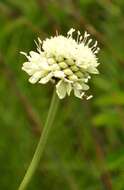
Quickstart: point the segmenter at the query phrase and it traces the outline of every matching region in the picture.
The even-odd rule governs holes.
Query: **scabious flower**
[[[90,74],[98,74],[97,66],[99,65],[96,55],[99,51],[99,47],[97,47],[97,41],[94,43],[92,43],[92,39],[88,39],[90,35],[86,32],[85,32],[83,37],[80,33],[80,31],[77,31],[77,39],[73,38],[73,33],[76,31],[72,27],[67,34],[67,37],[61,35],[57,35],[53,37],[45,39],[46,40],[42,41],[38,38],[37,48],[37,52],[31,51],[30,50],[29,55],[23,52],[20,52],[27,57],[28,61],[23,64],[22,69],[30,75],[29,82],[33,84],[37,82],[42,84],[46,84],[50,81],[55,83],[56,87],[56,91],[60,99],[63,99],[67,95],[69,96],[73,89],[75,97],[81,98],[86,97],[87,99],[91,98],[91,95],[89,96],[86,95],[86,91],[89,89],[88,82],[91,78]]]

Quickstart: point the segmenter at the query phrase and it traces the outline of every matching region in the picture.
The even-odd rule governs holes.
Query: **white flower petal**
[[[54,64],[50,66],[50,69],[53,71],[59,71],[60,69],[59,65],[58,64]]]
[[[74,89],[74,95],[79,98],[82,98],[81,93],[81,91],[75,88]]]
[[[48,83],[51,79],[52,77],[52,73],[49,73],[48,75],[42,78],[40,78],[42,79],[38,82],[44,84]]]
[[[72,90],[72,86],[71,83],[67,83],[66,86],[66,90],[69,97]]]
[[[82,86],[82,90],[86,91],[90,88],[89,87],[87,84],[83,83],[80,85]]]
[[[90,65],[87,69],[88,72],[94,74],[99,74],[98,68],[97,70],[95,67],[91,66]]]
[[[93,96],[93,95],[91,95],[85,98],[88,100],[94,97]]]
[[[60,99],[63,99],[66,95],[66,83],[64,81],[60,80],[57,84],[56,87],[56,91]]]
[[[55,71],[54,73],[54,77],[62,79],[66,76],[65,75],[63,71]]]
[[[83,92],[81,93],[81,97],[82,99],[85,94],[85,92]]]
[[[30,56],[28,56],[28,54],[24,52],[20,51],[22,52],[19,53],[25,56],[26,56],[26,57],[28,60]]]
[[[33,76],[29,78],[29,82],[33,84],[37,82],[42,76],[42,72],[39,71],[37,72],[33,75],[31,75]]]
[[[33,60],[39,59],[40,54],[36,52],[32,51],[29,52],[30,56],[34,59]]]
[[[81,90],[83,88],[81,84],[77,82],[74,83],[74,88],[75,88],[79,90]]]

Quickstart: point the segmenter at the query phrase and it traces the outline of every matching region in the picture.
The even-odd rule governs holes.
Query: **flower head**
[[[54,37],[48,38],[42,41],[38,38],[37,48],[37,52],[31,51],[30,50],[29,55],[23,52],[20,52],[27,57],[28,61],[23,64],[22,69],[30,75],[29,82],[33,84],[37,82],[44,84],[50,81],[54,82],[56,86],[56,91],[60,99],[62,99],[67,95],[65,94],[69,95],[73,89],[75,97],[82,98],[86,95],[86,91],[89,89],[88,82],[91,77],[90,74],[98,74],[97,66],[99,65],[96,55],[99,51],[99,47],[97,47],[97,41],[91,45],[92,41],[89,37],[90,36],[86,31],[83,37],[78,30],[77,33],[77,37],[76,41],[73,37],[73,34],[76,30],[72,28],[68,32],[66,37],[62,35],[58,35]],[[88,98],[87,99],[91,98],[91,94]]]

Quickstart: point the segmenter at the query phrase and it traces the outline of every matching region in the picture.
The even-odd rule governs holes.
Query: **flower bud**
[[[72,74],[73,75],[69,75],[68,79],[72,81],[77,81],[78,79],[78,77],[76,75]]]
[[[66,62],[68,65],[74,65],[74,63],[73,59],[67,59]]]
[[[68,65],[64,62],[60,62],[59,65],[62,69],[64,69],[68,67]]]
[[[64,70],[64,73],[67,75],[72,75],[74,73],[70,70],[72,69],[68,69],[68,68]]]
[[[82,78],[84,76],[82,72],[78,71],[75,73],[77,77]]]
[[[72,65],[74,66],[71,66],[72,71],[75,72],[79,70],[79,69],[76,65]]]
[[[57,59],[58,62],[61,62],[65,59],[61,56],[58,56]]]

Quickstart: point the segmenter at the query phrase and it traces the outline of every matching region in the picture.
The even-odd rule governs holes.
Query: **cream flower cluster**
[[[72,90],[74,91],[74,95],[79,98],[85,97],[88,99],[92,96],[86,96],[86,91],[89,89],[88,82],[91,77],[90,74],[98,74],[97,66],[99,65],[96,55],[100,49],[97,46],[97,41],[94,43],[92,43],[92,39],[89,39],[89,35],[86,31],[83,37],[78,30],[77,32],[77,39],[73,38],[73,33],[76,31],[72,27],[67,34],[67,37],[60,35],[56,35],[55,37],[47,38],[46,40],[42,41],[38,38],[37,48],[37,52],[31,51],[30,50],[29,55],[23,52],[20,52],[27,57],[28,61],[23,64],[22,69],[30,75],[29,82],[33,84],[37,82],[44,84],[50,81],[54,82],[56,86],[56,91],[60,99],[63,99],[67,95],[69,96]]]

